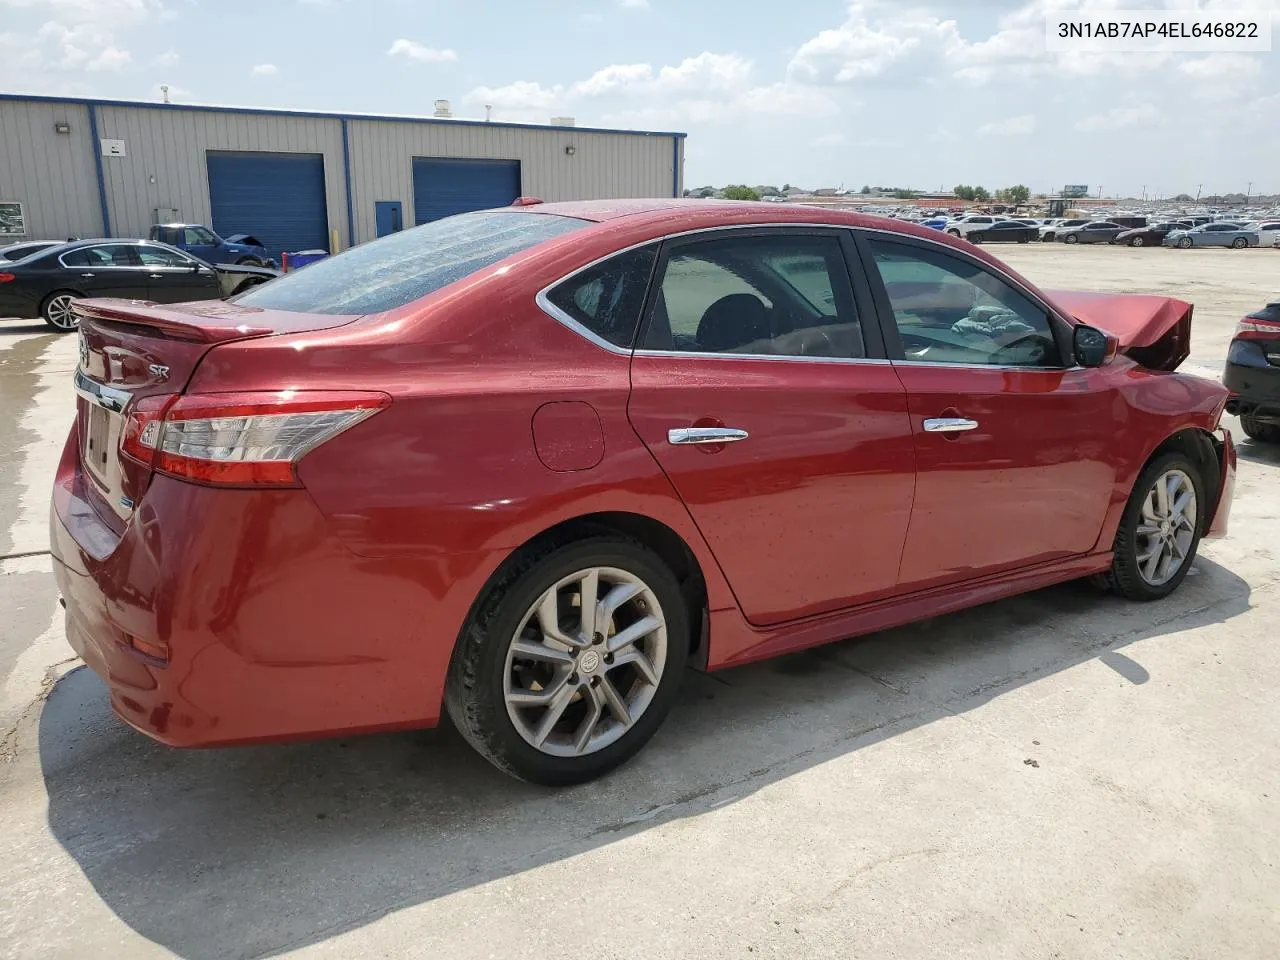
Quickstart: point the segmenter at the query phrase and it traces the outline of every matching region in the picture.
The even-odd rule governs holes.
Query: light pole
[[[1248,206],[1249,199],[1251,192],[1252,182],[1250,181],[1247,185],[1245,201],[1245,205]]]

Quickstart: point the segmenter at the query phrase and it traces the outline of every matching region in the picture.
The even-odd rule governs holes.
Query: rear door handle
[[[740,441],[747,439],[749,435],[746,430],[733,428],[709,427],[691,427],[687,428],[673,428],[668,431],[668,441],[672,445],[720,444]]]
[[[164,274],[152,273],[148,275],[149,279],[159,280],[164,278]]]
[[[945,433],[970,431],[975,429],[980,425],[977,421],[964,418],[933,418],[923,420],[924,431],[932,433]]]
[[[97,275],[91,272],[81,273],[81,278],[93,278]]]

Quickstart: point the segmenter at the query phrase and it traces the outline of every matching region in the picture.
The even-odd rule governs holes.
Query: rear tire
[[[1280,443],[1280,427],[1274,424],[1259,422],[1253,414],[1244,414],[1239,417],[1242,430],[1249,438],[1257,442]]]
[[[948,235],[959,238],[961,235],[960,231],[956,229],[951,229],[947,231]]]
[[[1161,599],[1172,593],[1186,576],[1196,556],[1208,505],[1204,493],[1204,484],[1196,466],[1185,453],[1172,451],[1155,459],[1140,474],[1121,519],[1115,540],[1111,570],[1102,577],[1104,585],[1119,595],[1131,600],[1145,602]],[[1174,509],[1189,490],[1193,499],[1181,511]],[[1157,485],[1164,485],[1166,493],[1162,499]]]
[[[492,764],[517,778],[552,787],[589,781],[613,770],[639,751],[656,731],[674,702],[689,650],[689,619],[678,581],[660,558],[637,541],[617,535],[603,535],[534,551],[512,562],[485,588],[459,638],[450,664],[445,696],[447,712],[465,739]],[[612,641],[650,619],[662,624],[611,651]],[[582,597],[593,588],[597,593],[590,624],[582,615]],[[635,591],[609,613],[607,599],[622,587]],[[595,587],[587,586],[593,572]]]
[[[1248,244],[1247,238],[1242,237],[1238,237],[1232,240],[1231,247],[1238,249],[1245,248]]]
[[[41,306],[40,311],[42,317],[49,326],[60,332],[71,332],[78,328],[79,320],[72,311],[71,306],[80,296],[72,291],[66,290],[60,290],[52,293],[46,297]]]

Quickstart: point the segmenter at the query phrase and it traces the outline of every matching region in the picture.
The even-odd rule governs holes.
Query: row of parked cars
[[[921,224],[976,243],[1017,242],[1107,243],[1134,246],[1168,246],[1182,248],[1217,246],[1240,248],[1255,246],[1280,246],[1280,221],[1253,222],[1231,221],[1215,221],[1207,216],[1151,223],[1140,217],[1115,220],[1068,219],[1007,219],[996,215],[974,214],[952,219],[938,217],[925,220]]]
[[[57,331],[72,331],[78,323],[71,304],[84,297],[113,297],[171,303],[224,298],[241,293],[280,275],[274,261],[254,238],[220,238],[204,225],[168,224],[152,227],[150,239],[105,239],[25,242],[0,248],[0,317],[41,318]]]

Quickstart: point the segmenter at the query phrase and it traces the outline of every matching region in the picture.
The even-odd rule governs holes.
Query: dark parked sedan
[[[1124,228],[1120,225],[1109,221],[1091,221],[1085,224],[1074,227],[1059,228],[1055,236],[1055,241],[1071,244],[1080,243],[1111,243]]]
[[[1249,315],[1239,323],[1229,349],[1223,381],[1231,393],[1226,410],[1239,416],[1242,429],[1247,436],[1258,441],[1280,443],[1280,301]]]
[[[972,231],[965,238],[974,243],[987,242],[1009,242],[1026,243],[1039,238],[1039,227],[1031,226],[1023,221],[1000,221],[985,229]]]
[[[0,317],[40,318],[59,331],[71,331],[79,324],[71,308],[74,301],[86,297],[111,297],[167,303],[214,299],[237,293],[273,278],[277,272],[257,267],[221,266],[216,268],[166,244],[134,240],[90,240],[56,245],[25,259],[6,264],[0,274]]]
[[[1173,221],[1171,222],[1162,222],[1120,232],[1115,238],[1116,244],[1124,244],[1135,247],[1150,246],[1160,246],[1168,233],[1174,230],[1182,230],[1189,229],[1191,225],[1189,221]]]

